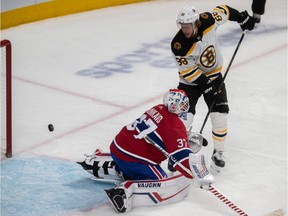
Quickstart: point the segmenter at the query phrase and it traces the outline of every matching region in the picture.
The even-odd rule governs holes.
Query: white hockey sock
[[[227,113],[212,112],[210,115],[212,126],[212,136],[214,144],[214,149],[218,150],[219,151],[224,151],[226,142],[228,128],[227,119]]]

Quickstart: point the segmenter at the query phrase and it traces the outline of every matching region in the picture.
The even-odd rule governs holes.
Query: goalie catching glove
[[[191,151],[195,154],[196,153],[200,151],[203,145],[204,147],[208,145],[208,142],[201,134],[193,132],[188,132],[188,142],[190,146]]]

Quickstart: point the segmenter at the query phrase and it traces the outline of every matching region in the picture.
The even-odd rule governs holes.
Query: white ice
[[[187,4],[193,5],[200,11],[210,11],[214,6],[225,3],[241,11],[247,9],[251,14],[251,0],[233,1],[209,1],[160,0],[97,10],[23,25],[2,31],[0,37],[11,40],[13,47],[13,156],[30,155],[49,156],[71,161],[80,161],[84,159],[83,153],[91,153],[98,147],[105,151],[109,150],[110,142],[121,128],[132,121],[148,108],[161,102],[163,93],[170,88],[176,87],[178,83],[178,74],[173,64],[169,48],[170,40],[177,31],[175,20],[181,8]],[[230,108],[226,160],[227,166],[221,174],[215,174],[215,186],[250,215],[259,216],[280,208],[287,209],[287,0],[282,0],[267,1],[266,10],[261,22],[254,31],[247,33],[226,79]],[[142,216],[187,215],[208,216],[238,215],[207,192],[201,189],[191,188],[190,195],[182,202],[168,206],[135,208],[125,215]],[[229,22],[218,29],[218,35],[227,67],[241,35],[241,30],[237,23]],[[79,211],[67,212],[68,216],[117,215],[107,201],[106,205],[83,212]],[[200,98],[193,130],[199,131],[207,111],[204,101]],[[209,158],[213,149],[209,120],[202,132],[211,143],[201,151]],[[55,132],[49,132],[47,128],[48,123],[54,124]],[[86,70],[86,76],[79,76],[77,72]],[[102,78],[96,78],[103,75],[108,75]]]

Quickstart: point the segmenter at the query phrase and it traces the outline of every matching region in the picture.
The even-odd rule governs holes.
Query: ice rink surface
[[[13,159],[1,159],[1,216],[74,216],[117,215],[102,190],[114,186],[95,182],[74,162],[84,160],[84,153],[92,153],[97,147],[108,152],[110,143],[114,137],[123,126],[130,123],[146,110],[162,101],[162,95],[170,88],[178,87],[178,74],[171,57],[170,41],[178,30],[175,23],[177,15],[184,5],[190,4],[202,11],[211,11],[213,7],[224,3],[241,11],[247,9],[251,14],[251,0],[235,1],[207,1],[162,0],[103,9],[23,25],[2,31],[0,37],[11,40],[13,47]],[[280,208],[287,209],[287,1],[283,0],[267,1],[265,14],[255,30],[246,34],[226,80],[230,108],[225,170],[220,174],[215,174],[215,186],[251,216],[260,216]],[[190,195],[182,202],[168,206],[136,208],[124,215],[135,216],[164,216],[169,215],[194,216],[229,216],[238,215],[206,191],[191,187]],[[224,57],[224,73],[242,33],[239,25],[233,22],[229,22],[218,29],[218,37]],[[193,131],[199,131],[207,111],[204,101],[200,98],[193,127]],[[211,125],[208,120],[203,132],[210,144],[200,151],[210,159],[213,148],[211,136]],[[47,127],[51,122],[56,129],[50,133]]]

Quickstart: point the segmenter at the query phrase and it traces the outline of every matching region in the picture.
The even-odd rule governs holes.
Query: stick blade
[[[286,216],[287,214],[286,215],[287,212],[283,209],[278,209],[270,213],[263,215],[266,216]]]

